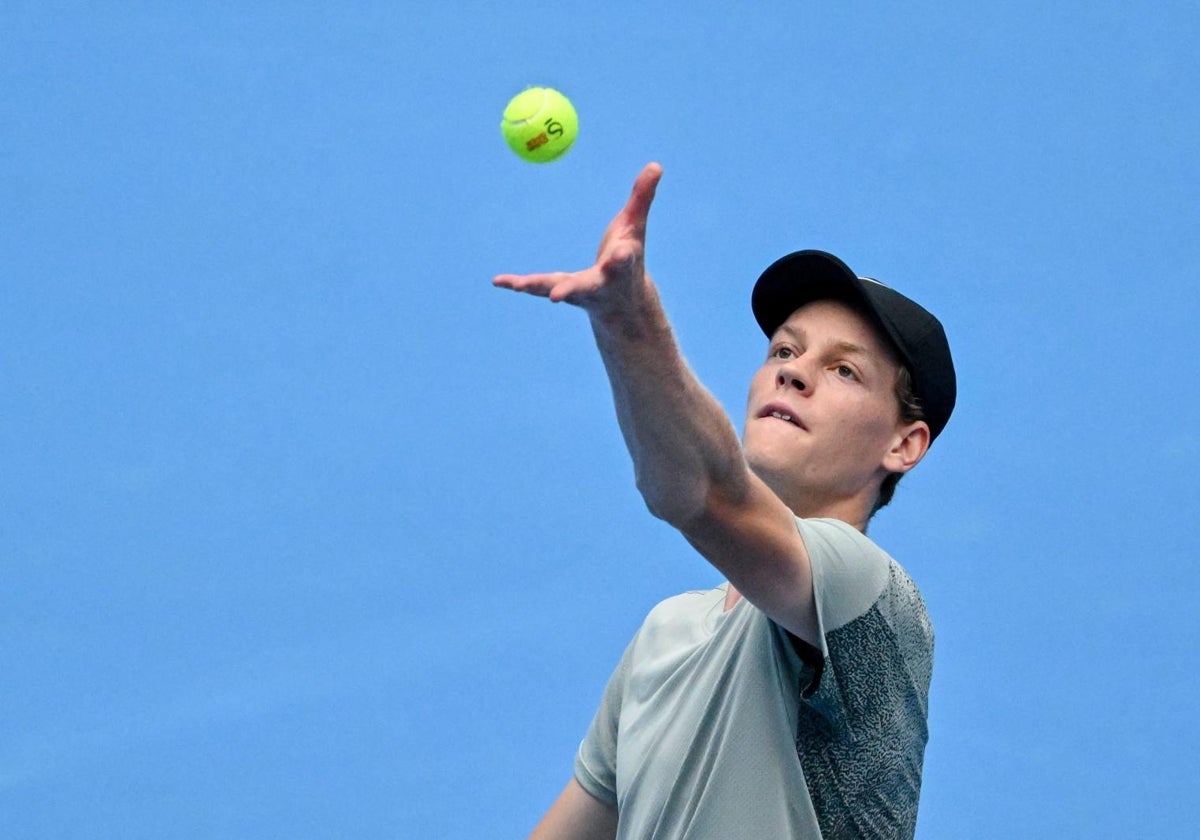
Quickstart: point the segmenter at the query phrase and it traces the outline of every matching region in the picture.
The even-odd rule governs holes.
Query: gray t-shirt
[[[723,609],[727,586],[673,597],[654,607],[621,658],[575,760],[575,779],[594,796],[619,807],[619,838],[721,838],[911,838],[914,833],[925,743],[933,635],[920,593],[900,566],[857,529],[835,519],[796,520],[812,562],[821,644],[820,651],[797,640],[743,598],[729,611]]]

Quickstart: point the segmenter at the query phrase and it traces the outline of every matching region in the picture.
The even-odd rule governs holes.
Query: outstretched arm
[[[663,169],[652,162],[640,172],[627,203],[605,230],[595,264],[579,272],[497,276],[494,285],[580,306],[586,311],[611,384],[619,424],[634,464],[637,485],[651,512],[675,526],[742,594],[780,624],[809,643],[817,640],[810,564],[791,511],[747,466],[736,433],[721,407],[690,370],[678,348],[657,293],[644,265],[647,218]]]

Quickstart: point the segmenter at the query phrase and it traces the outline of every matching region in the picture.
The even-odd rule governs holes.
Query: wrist
[[[628,294],[611,300],[599,300],[587,310],[591,324],[598,337],[603,336],[619,341],[643,340],[660,336],[671,336],[671,329],[655,287],[649,275],[644,275],[643,281]]]

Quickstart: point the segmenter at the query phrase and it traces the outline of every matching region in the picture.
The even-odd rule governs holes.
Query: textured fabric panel
[[[866,614],[826,636],[829,658],[819,691],[811,702],[801,704],[795,744],[825,840],[860,838],[911,838],[915,831],[925,745],[927,741],[926,713],[932,658],[932,638],[923,604],[907,576],[895,565],[889,589]]]
[[[927,715],[927,694],[931,682],[934,653],[934,631],[924,602],[916,585],[902,568],[892,561],[890,572],[890,584],[884,598],[880,599],[877,606],[897,637],[897,644],[914,685],[923,686],[921,711],[923,720]]]

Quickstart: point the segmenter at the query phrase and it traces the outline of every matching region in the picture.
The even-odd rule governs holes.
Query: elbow
[[[639,474],[636,481],[637,488],[650,514],[677,528],[683,528],[686,524],[702,514],[705,504],[706,490],[700,486],[701,482],[694,482],[686,484],[665,484],[660,481],[654,481],[643,475]]]
[[[653,516],[686,533],[698,523],[721,511],[737,508],[739,500],[743,500],[748,490],[744,483],[732,481],[727,476],[724,482],[708,478],[668,483],[647,480],[644,476],[638,475],[637,485],[647,509]]]
[[[643,497],[648,511],[653,516],[682,531],[688,522],[693,520],[699,513],[698,507],[687,504],[681,504],[677,499],[668,499]]]

